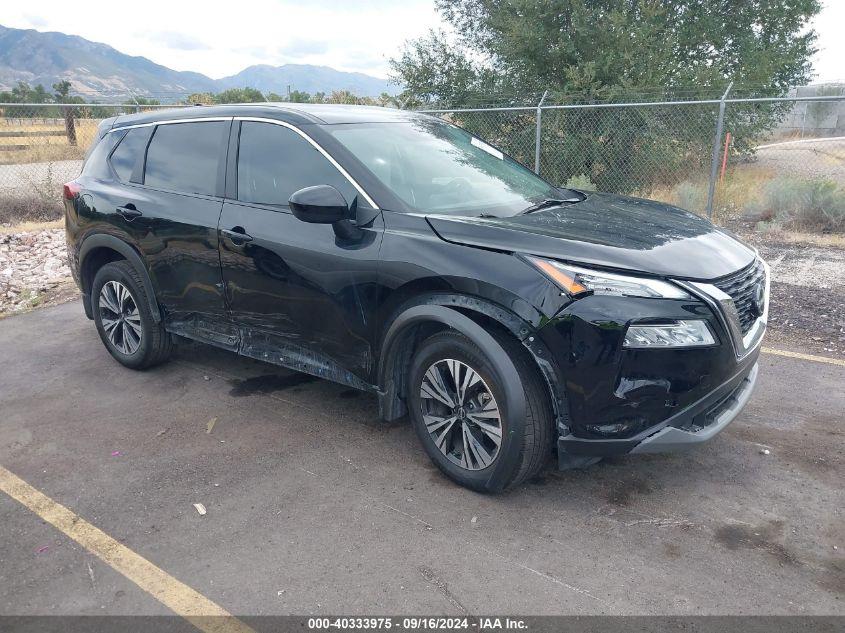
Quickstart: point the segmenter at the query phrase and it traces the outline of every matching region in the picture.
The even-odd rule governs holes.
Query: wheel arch
[[[93,316],[93,310],[90,293],[94,277],[99,269],[107,263],[121,259],[126,260],[133,266],[140,275],[147,297],[152,315],[157,323],[161,321],[161,313],[158,306],[152,282],[140,254],[130,245],[124,241],[112,235],[104,234],[94,234],[85,238],[80,247],[79,258],[80,283],[83,295],[83,302],[86,314],[90,320]]]
[[[511,336],[520,342],[530,355],[542,377],[550,400],[557,427],[568,426],[568,411],[559,373],[547,349],[534,334],[534,328],[514,313],[490,301],[476,297],[452,293],[440,293],[418,298],[399,309],[390,321],[381,340],[377,378],[379,387],[379,410],[382,418],[389,421],[400,418],[407,414],[405,386],[411,358],[421,340],[440,330],[452,328],[467,336],[487,354],[502,353],[494,335]]]

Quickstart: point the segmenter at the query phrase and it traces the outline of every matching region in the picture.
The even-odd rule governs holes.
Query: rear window
[[[118,146],[112,154],[110,160],[111,165],[120,180],[124,182],[130,182],[131,177],[136,164],[141,158],[147,142],[150,132],[149,128],[134,128],[129,130],[120,142]],[[120,133],[114,133],[115,136]]]
[[[185,193],[209,195],[215,194],[219,158],[222,146],[228,134],[229,123],[216,121],[157,125],[147,152],[144,184],[152,187]]]

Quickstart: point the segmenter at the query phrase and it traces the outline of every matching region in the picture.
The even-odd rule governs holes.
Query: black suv
[[[603,456],[684,449],[713,437],[739,413],[753,389],[768,306],[769,270],[753,250],[696,215],[654,201],[556,188],[487,143],[443,120],[415,113],[374,107],[284,104],[253,104],[182,109],[118,117],[104,121],[79,178],[64,187],[69,257],[85,308],[111,355],[126,367],[144,369],[167,359],[175,335],[205,342],[243,355],[375,393],[383,420],[409,416],[428,455],[454,481],[479,491],[498,491],[534,476],[555,453],[561,468],[589,465]]]

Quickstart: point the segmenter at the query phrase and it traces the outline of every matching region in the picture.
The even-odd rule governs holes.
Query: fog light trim
[[[623,347],[631,349],[657,349],[712,346],[716,344],[715,338],[705,320],[681,320],[668,324],[653,325],[649,324],[637,324],[629,326],[625,336]]]

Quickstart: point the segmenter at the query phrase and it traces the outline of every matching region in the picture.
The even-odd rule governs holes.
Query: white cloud
[[[845,25],[845,3],[840,0],[826,0],[822,11],[812,25],[819,35],[816,45],[819,49],[813,60],[813,65],[817,82],[845,81],[845,69],[842,64],[845,59],[845,39],[842,34],[842,29]]]
[[[97,0],[69,3],[64,0],[40,0],[38,16],[28,9],[4,6],[2,23],[8,27],[59,31],[110,45],[124,53],[143,56],[172,69],[198,71],[217,79],[235,73],[252,64],[306,63],[331,66],[340,70],[364,72],[382,77],[388,74],[388,60],[397,53],[406,39],[419,36],[441,22],[431,0],[348,0],[344,3],[321,0],[303,3],[286,0],[247,0],[234,6],[175,2],[162,0],[146,0],[140,9],[124,12],[111,1]]]
[[[145,0],[142,10],[123,11],[110,0],[84,0],[70,3],[65,0],[39,0],[37,15],[23,3],[7,3],[3,11],[2,24],[10,27],[60,31],[110,45],[124,53],[144,56],[176,70],[193,70],[218,78],[233,74],[252,64],[308,63],[331,66],[340,70],[364,72],[381,77],[388,74],[388,60],[397,54],[405,41],[442,24],[431,0],[313,0],[303,3],[287,0],[245,0],[235,6],[154,0]],[[813,60],[817,81],[845,80],[842,62],[845,57],[845,40],[840,32],[845,20],[845,1],[827,0],[824,9],[813,25],[819,33],[819,52]]]

